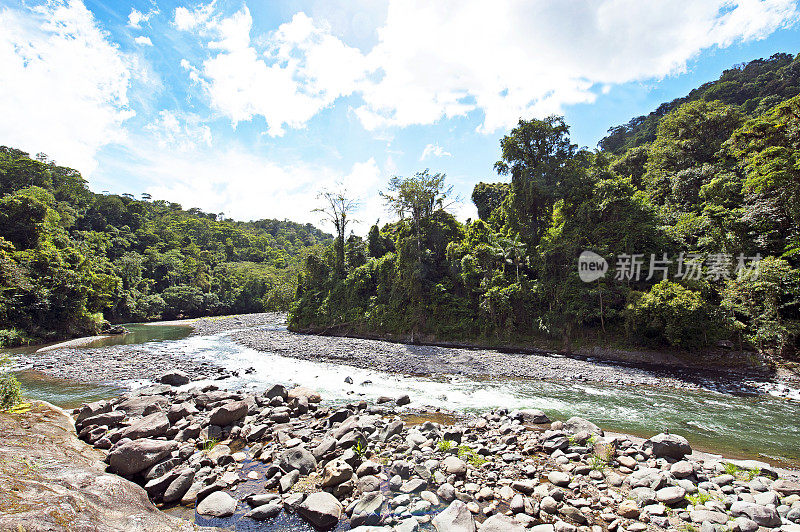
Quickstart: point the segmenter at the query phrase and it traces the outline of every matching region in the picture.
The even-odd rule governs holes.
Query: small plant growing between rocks
[[[466,461],[472,465],[477,468],[480,467],[488,461],[479,455],[468,446],[464,445],[458,446],[458,457]]]
[[[213,439],[204,440],[201,444],[201,450],[206,453],[210,452],[219,442],[219,440],[215,438],[211,438]]]
[[[687,494],[685,497],[691,504],[695,506],[704,504],[710,500],[711,496],[706,492],[701,490],[694,494]]]
[[[725,473],[734,476],[738,480],[743,480],[750,481],[761,474],[761,470],[758,468],[753,469],[743,468],[729,462],[724,464],[724,469]]]
[[[356,455],[363,459],[367,451],[367,446],[365,440],[362,438],[358,438],[352,448]]]
[[[450,440],[442,440],[438,443],[437,447],[438,451],[443,452],[448,452],[453,449],[455,442],[454,442]]]
[[[592,470],[602,471],[606,468],[608,464],[608,460],[601,456],[593,455],[590,461],[590,466]]]

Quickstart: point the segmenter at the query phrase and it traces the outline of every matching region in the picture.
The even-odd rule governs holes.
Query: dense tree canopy
[[[90,192],[78,171],[56,165],[40,154],[34,160],[22,151],[0,146],[0,341],[4,344],[98,332],[105,321],[123,322],[288,308],[296,290],[297,268],[314,247],[331,239],[313,226],[275,220],[236,222],[197,209],[183,210],[180,205],[163,201],[136,200],[130,195],[103,195]]]
[[[426,335],[449,340],[479,339],[485,342],[554,342],[568,349],[576,342],[642,345],[698,351],[719,345],[755,348],[765,353],[796,354],[800,329],[800,118],[800,60],[784,53],[726,71],[721,78],[610,133],[596,152],[580,149],[569,140],[569,128],[561,117],[520,121],[500,142],[501,156],[494,169],[511,182],[477,184],[472,196],[480,219],[461,224],[433,201],[417,215],[391,195],[398,221],[369,230],[366,262],[350,265],[343,279],[332,276],[331,253],[308,256],[289,323],[295,329],[341,328],[348,331],[396,335]],[[608,260],[609,272],[586,283],[579,276],[578,257],[586,249]],[[433,175],[444,188],[443,175],[424,172],[409,178],[393,178],[390,189],[419,188]]]

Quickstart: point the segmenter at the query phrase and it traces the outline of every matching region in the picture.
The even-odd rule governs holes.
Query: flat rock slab
[[[195,529],[189,522],[166,515],[152,504],[143,488],[118,476],[106,473],[102,454],[78,439],[70,418],[64,411],[47,403],[36,401],[29,412],[22,414],[0,413],[0,493],[0,530],[62,530],[68,528],[74,530],[189,531]]]

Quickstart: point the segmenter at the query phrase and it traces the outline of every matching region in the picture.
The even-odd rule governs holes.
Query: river
[[[230,388],[264,389],[275,383],[304,385],[319,390],[325,400],[338,403],[388,396],[410,395],[414,408],[460,412],[477,412],[500,408],[540,408],[553,418],[564,419],[576,415],[591,420],[607,430],[646,437],[665,430],[686,436],[696,448],[737,458],[754,458],[785,466],[800,467],[800,401],[767,394],[739,394],[714,388],[713,383],[693,389],[652,386],[623,386],[573,381],[567,375],[563,380],[485,379],[449,375],[408,376],[336,364],[298,359],[244,347],[229,337],[234,331],[188,337],[190,328],[170,326],[130,325],[131,335],[99,341],[86,349],[135,341],[142,348],[208,362],[224,367],[234,374],[222,380],[202,381]],[[46,400],[67,407],[119,393],[121,387],[137,387],[151,383],[147,379],[95,385],[44,377],[39,372],[18,371],[26,397]],[[15,350],[15,355],[36,356],[29,350]]]

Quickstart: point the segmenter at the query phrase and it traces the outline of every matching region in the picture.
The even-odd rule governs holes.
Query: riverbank
[[[520,532],[527,528],[539,532],[688,530],[692,527],[753,532],[759,528],[789,532],[800,530],[800,478],[793,472],[777,469],[764,463],[728,461],[693,451],[681,436],[663,434],[644,440],[606,433],[582,418],[551,422],[544,413],[537,410],[497,411],[465,416],[450,426],[417,418],[417,424],[406,423],[415,406],[407,397],[386,397],[374,402],[359,400],[330,407],[318,393],[306,388],[287,389],[278,384],[261,393],[221,390],[212,385],[196,386],[173,373],[172,380],[181,386],[157,386],[87,405],[73,412],[81,438],[106,452],[110,470],[142,485],[152,500],[171,513],[193,516],[195,524],[252,530],[261,521],[266,528],[301,529],[309,525],[319,530],[342,530],[363,525],[401,532],[433,528],[440,532],[473,531],[482,522],[481,530]]]

